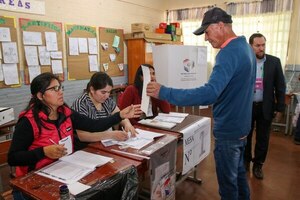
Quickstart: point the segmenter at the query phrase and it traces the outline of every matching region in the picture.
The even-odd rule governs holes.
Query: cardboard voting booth
[[[190,88],[194,88],[203,85],[207,82],[207,48],[203,46],[172,45],[160,45],[156,46],[153,46],[153,62],[156,73],[157,82],[169,87],[186,89]]]

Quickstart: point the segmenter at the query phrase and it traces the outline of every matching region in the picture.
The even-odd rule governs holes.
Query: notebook
[[[108,157],[95,154],[84,151],[77,151],[72,154],[65,156],[61,158],[57,161],[41,169],[36,172],[38,174],[58,181],[64,183],[69,184],[74,183],[95,170],[95,168],[103,165],[113,160],[113,158]]]

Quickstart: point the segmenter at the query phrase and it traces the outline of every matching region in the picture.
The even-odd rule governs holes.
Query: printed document
[[[150,98],[146,93],[146,89],[149,82],[151,81],[150,72],[149,68],[145,66],[142,66],[143,76],[143,87],[142,94],[141,109],[146,115],[148,117],[153,116],[152,111],[152,107],[148,106],[150,105]]]
[[[136,129],[136,130],[138,133],[138,135],[136,137],[132,137],[125,141],[119,141],[110,139],[101,141],[102,143],[105,147],[108,146],[114,145],[116,144],[129,147],[136,149],[140,149],[149,144],[152,142],[153,142],[154,138],[160,137],[164,136],[164,134],[156,133],[157,132],[148,131],[140,129]]]
[[[70,184],[74,183],[95,170],[95,168],[103,165],[113,160],[113,158],[103,156],[83,151],[77,151],[72,154],[61,158],[57,161],[41,169],[36,172],[38,174],[52,179],[63,183]]]

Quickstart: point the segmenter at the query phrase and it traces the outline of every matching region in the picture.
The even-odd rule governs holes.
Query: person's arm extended
[[[133,135],[130,135],[134,137],[138,134],[135,129],[131,123],[129,119],[125,119],[123,120],[122,120],[120,124],[124,129],[126,132],[130,132]],[[120,110],[117,105],[113,112],[114,113],[119,112]]]
[[[80,130],[77,130],[77,134],[80,141],[85,142],[96,142],[107,139],[114,139],[119,141],[123,141],[127,139],[128,139],[128,134],[123,131],[112,131],[94,132],[93,133],[89,132]]]
[[[118,112],[113,115],[108,117],[96,119],[91,119],[86,116],[82,115],[75,111],[74,110],[72,116],[73,128],[76,129],[92,132],[95,132],[104,131],[126,118],[134,118],[139,117],[141,113],[140,106],[141,105],[132,105]]]

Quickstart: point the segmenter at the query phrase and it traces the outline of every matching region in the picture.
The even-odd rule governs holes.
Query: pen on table
[[[49,141],[52,143],[57,145],[57,143],[53,141],[53,140],[49,138]]]

